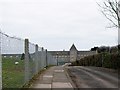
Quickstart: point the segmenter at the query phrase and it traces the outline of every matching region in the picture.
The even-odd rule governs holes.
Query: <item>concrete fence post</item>
[[[36,70],[36,74],[37,74],[39,70],[38,69],[38,62],[39,64],[38,57],[38,45],[36,43],[35,50],[35,65],[36,69],[34,70]]]
[[[0,90],[2,90],[2,57],[1,59],[2,56],[0,54]]]
[[[48,59],[47,48],[46,51],[46,68],[48,65]]]
[[[118,24],[118,54],[120,58],[120,0],[118,2],[118,17],[119,15]],[[118,78],[118,85],[119,87],[117,88],[120,88],[120,78]],[[120,69],[117,70],[120,71]]]
[[[1,52],[2,48],[2,35],[0,30],[0,90],[2,90],[2,52],[1,54],[2,50]]]
[[[29,77],[30,72],[29,67],[29,40],[27,39],[25,39],[25,82],[28,83],[30,78]]]
[[[45,64],[44,59],[44,51],[43,53],[44,49],[42,46],[41,50],[42,48],[41,55],[41,64],[43,69],[45,67],[44,62]]]
[[[120,54],[120,0],[118,3],[118,17],[119,15],[118,24],[118,50]]]

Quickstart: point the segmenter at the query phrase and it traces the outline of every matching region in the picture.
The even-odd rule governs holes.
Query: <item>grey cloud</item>
[[[0,19],[1,27],[3,31],[9,34],[18,36],[23,38],[28,37],[33,42],[38,43],[41,47],[41,45],[51,50],[55,49],[53,50],[65,48],[63,49],[68,49],[68,46],[75,42],[79,49],[88,49],[95,45],[100,45],[103,43],[107,45],[115,45],[116,43],[117,34],[115,29],[106,31],[106,26],[108,22],[106,18],[104,18],[102,14],[98,10],[98,8],[95,1],[93,0],[43,0],[2,0],[1,3],[0,8],[2,8],[2,10],[0,9],[2,12],[0,17],[3,19]],[[20,31],[21,33],[17,32]],[[54,47],[57,46],[59,47]]]

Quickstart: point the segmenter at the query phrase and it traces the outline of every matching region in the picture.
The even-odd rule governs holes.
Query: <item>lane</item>
[[[109,88],[116,88],[117,87],[116,84],[113,84],[106,80],[105,81],[105,77],[103,80],[103,77],[98,76],[98,73],[96,76],[96,74],[85,70],[79,69],[78,70],[83,72],[88,75],[89,75],[89,78],[90,76],[93,80],[92,83],[89,85],[96,88],[97,87],[99,87],[106,88],[104,87]],[[94,80],[96,82],[93,83]],[[93,84],[96,83],[98,84]],[[88,82],[88,84],[89,84],[89,83]]]
[[[99,69],[98,71],[98,68],[92,67],[83,67],[80,66],[76,67],[72,67],[68,69],[70,74],[70,76],[75,77],[74,79],[73,77],[73,81],[77,84],[75,85],[79,88],[118,88],[118,73],[116,72],[109,72],[111,71],[105,72],[107,71],[103,69],[101,70]]]
[[[110,79],[116,82],[118,82],[118,72],[117,71],[105,68],[97,67],[86,67],[80,66],[79,68],[89,71],[90,71],[99,75],[101,75]]]
[[[87,72],[91,73],[96,76],[111,83],[116,87],[118,87],[118,73],[116,71],[115,73],[108,71],[110,72],[106,72],[106,70],[104,71],[99,68],[96,68],[98,69],[91,67],[93,68],[87,67],[79,67],[79,69],[81,69]],[[100,72],[100,70],[101,70],[101,71]],[[112,85],[111,84],[111,86],[112,86]]]

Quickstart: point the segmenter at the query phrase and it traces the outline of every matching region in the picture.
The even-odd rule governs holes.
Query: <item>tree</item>
[[[118,50],[118,46],[114,46],[110,48],[110,53],[117,53]]]
[[[100,4],[101,3],[96,3],[101,7],[101,11],[106,18],[111,22],[112,22],[113,25],[109,27],[118,27],[116,28],[120,27],[120,14],[119,16],[120,12],[120,1],[118,4],[118,0],[105,0]]]
[[[97,49],[98,51],[98,53],[107,52],[109,52],[110,48],[109,46],[102,46]]]
[[[21,60],[24,60],[25,59],[25,55],[26,54],[22,53],[21,58]]]
[[[97,47],[93,47],[95,48],[91,48],[91,51],[95,51],[99,48]]]

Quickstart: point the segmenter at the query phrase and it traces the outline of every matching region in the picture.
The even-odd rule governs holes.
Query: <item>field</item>
[[[23,86],[24,84],[24,61],[19,59],[20,58],[10,57],[8,58],[2,58],[2,78],[3,88],[19,88]],[[20,63],[17,65],[15,65],[16,60],[18,62]]]
[[[29,73],[25,73],[25,66],[27,65],[24,65],[24,60],[21,60],[21,57],[3,57],[2,60],[2,82],[3,88],[22,88],[24,85],[29,84],[25,82],[25,74],[28,75],[29,79],[29,81],[33,79],[33,78],[36,74],[36,67],[35,69],[36,65],[36,60],[35,62],[34,58],[32,58],[30,59],[28,65],[29,63]],[[41,70],[45,67],[40,67],[40,70],[38,71],[43,71]],[[19,64],[15,64],[15,62],[19,62]]]

